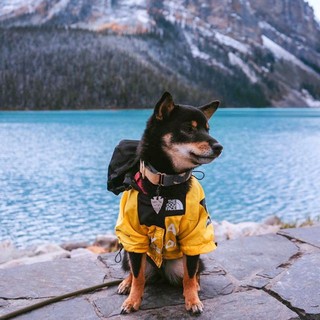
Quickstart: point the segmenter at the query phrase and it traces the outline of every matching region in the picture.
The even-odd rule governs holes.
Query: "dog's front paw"
[[[122,305],[121,310],[121,314],[128,314],[135,311],[139,310],[139,308],[141,304],[141,299],[135,300],[137,299],[132,299],[131,300],[130,295],[124,302]]]
[[[117,293],[121,295],[125,295],[130,293],[132,281],[131,280],[131,276],[129,276],[129,277],[125,279],[119,284],[118,288]]]
[[[185,299],[185,304],[186,310],[190,312],[195,315],[201,314],[203,311],[203,305],[199,298],[195,298],[195,299],[188,300],[190,299]]]

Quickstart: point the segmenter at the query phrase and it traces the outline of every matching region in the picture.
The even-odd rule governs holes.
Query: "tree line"
[[[95,33],[83,30],[49,28],[21,27],[22,28],[0,29],[0,110],[29,109],[73,109],[151,107],[164,90],[170,90],[178,101],[197,104],[217,98],[223,99],[224,105],[241,106],[255,105],[260,106],[268,105],[269,102],[259,87],[242,85],[247,80],[241,72],[232,78],[222,74],[215,73],[199,60],[193,59],[190,53],[188,54],[183,42],[176,41],[176,37],[163,37],[159,38],[155,35],[121,36]]]

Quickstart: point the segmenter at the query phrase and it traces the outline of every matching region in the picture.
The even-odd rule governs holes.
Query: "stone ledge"
[[[320,227],[314,227],[301,230],[285,230],[285,233],[249,237],[220,243],[216,252],[202,256],[207,269],[202,273],[200,296],[206,309],[199,319],[253,319],[269,320],[274,319],[320,319],[320,285],[319,281],[320,267],[320,249],[315,245],[320,233]],[[115,253],[102,255],[95,261],[88,257],[61,260],[16,267],[0,270],[0,317],[12,311],[45,298],[63,294],[97,284],[116,278],[124,277],[120,264],[115,263]],[[169,319],[186,319],[193,318],[184,309],[182,289],[160,283],[147,286],[141,310],[130,315],[119,315],[121,305],[125,298],[116,294],[116,287],[112,287],[50,305],[17,318],[30,320],[45,319],[55,320],[66,319]]]

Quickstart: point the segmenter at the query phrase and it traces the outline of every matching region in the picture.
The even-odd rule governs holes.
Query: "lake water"
[[[107,167],[115,145],[123,138],[139,139],[151,110],[122,110],[118,111],[9,112],[0,112],[0,241],[9,240],[22,247],[35,243],[93,240],[97,234],[112,233],[118,212],[119,198],[106,190]],[[271,215],[276,215],[286,221],[290,222],[320,215],[320,109],[220,109],[211,121],[211,134],[225,147],[222,156],[214,162],[201,168],[206,176],[202,183],[206,193],[208,207],[213,219],[220,221],[226,219],[231,222],[250,221],[260,221]]]

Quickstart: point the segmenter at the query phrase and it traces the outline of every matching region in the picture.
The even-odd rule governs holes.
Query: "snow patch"
[[[306,65],[300,60],[295,56],[273,41],[264,35],[262,35],[263,46],[270,50],[277,59],[282,59],[290,62],[293,63],[298,66],[302,69],[306,70],[307,72],[311,72],[315,74],[317,74],[311,68]]]
[[[258,79],[254,71],[250,69],[250,68],[243,60],[233,53],[229,51],[228,56],[229,60],[231,64],[232,65],[237,66],[242,70],[252,83],[256,83],[258,80]]]
[[[209,60],[210,58],[210,56],[206,53],[199,50],[199,49],[193,42],[190,35],[186,32],[184,34],[191,51],[193,57],[196,58],[200,58],[204,60]]]
[[[163,12],[166,19],[173,24],[178,23],[180,24],[182,28],[185,28],[187,20],[195,22],[195,17],[192,16],[188,10],[187,11],[184,5],[184,1],[178,0],[176,1],[165,1],[163,2],[164,8],[164,12]]]
[[[48,21],[53,17],[60,12],[65,9],[70,1],[71,0],[61,0],[55,4],[49,11],[47,16],[45,20]]]
[[[222,44],[226,46],[231,47],[236,50],[246,54],[250,53],[249,47],[246,45],[226,35],[220,33],[216,31],[215,34],[215,38]]]
[[[302,96],[303,96],[306,103],[309,107],[319,107],[320,109],[320,100],[315,100],[311,94],[305,89],[303,89],[302,92]]]
[[[217,60],[213,58],[208,54],[202,51],[194,44],[192,39],[190,35],[186,32],[184,32],[185,37],[188,44],[190,48],[191,53],[194,58],[199,58],[206,61],[208,65],[219,68],[220,69],[229,74],[233,74],[233,72],[227,68],[221,63],[217,61]]]
[[[16,16],[16,15],[17,10],[19,14],[29,13],[29,14],[34,12],[36,8],[42,1],[43,0],[23,0],[25,1],[17,0],[1,0],[0,7],[1,5],[0,12],[0,18],[5,17],[5,18],[9,18],[11,16]]]
[[[265,30],[269,30],[273,32],[279,37],[283,39],[284,41],[288,42],[292,42],[292,39],[284,34],[280,32],[275,28],[268,23],[264,21],[260,21],[258,24],[261,29]]]

